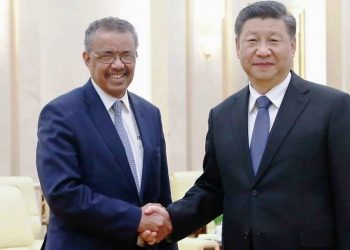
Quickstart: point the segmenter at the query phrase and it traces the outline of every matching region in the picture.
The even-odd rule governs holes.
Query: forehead
[[[288,35],[286,23],[281,19],[267,18],[264,19],[260,18],[253,18],[248,20],[244,23],[244,24],[242,28],[241,36],[252,34],[261,35],[270,35],[275,34],[284,35]]]
[[[126,50],[130,51],[135,50],[135,42],[133,36],[130,32],[119,32],[115,31],[97,30],[94,35],[92,39],[92,44],[91,44],[93,49],[104,50]]]

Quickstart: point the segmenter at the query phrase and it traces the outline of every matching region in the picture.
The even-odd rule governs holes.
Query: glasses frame
[[[90,52],[100,63],[105,64],[109,64],[109,65],[114,63],[117,59],[118,57],[120,61],[124,64],[131,65],[129,64],[134,64],[136,62],[136,58],[138,57],[137,51],[134,55],[124,55],[114,54],[113,57],[114,57],[113,61],[109,63],[101,61],[101,56],[92,51]],[[129,56],[127,57],[133,56],[134,59],[133,62],[125,62],[123,57],[126,57],[124,56]],[[112,54],[111,55],[112,57]]]

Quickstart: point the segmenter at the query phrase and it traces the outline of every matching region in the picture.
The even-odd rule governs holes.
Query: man
[[[137,54],[138,38],[133,26],[125,20],[110,17],[95,21],[87,29],[85,35],[85,49],[83,59],[92,76],[85,85],[55,99],[44,107],[39,117],[37,155],[37,167],[42,189],[50,208],[50,220],[43,249],[50,250],[97,250],[120,249],[126,250],[137,249],[137,233],[147,230],[143,237],[160,236],[170,233],[171,227],[165,219],[157,214],[147,215],[143,213],[146,203],[157,203],[167,206],[171,201],[165,146],[160,114],[157,108],[145,100],[126,90],[133,79]],[[151,249],[174,249],[176,245],[162,242]],[[138,244],[143,242],[138,238]]]
[[[211,110],[209,117],[209,127],[206,139],[206,151],[203,165],[204,173],[187,193],[183,199],[167,207],[173,226],[172,240],[179,240],[223,212],[223,232],[222,243],[223,249],[236,250],[312,250],[350,250],[350,242],[350,163],[350,98],[348,94],[301,79],[291,69],[296,43],[295,37],[296,23],[294,17],[286,11],[286,7],[280,3],[272,1],[261,1],[250,5],[241,10],[235,23],[236,43],[236,53],[249,80],[249,85]],[[158,208],[152,208],[147,213],[155,212]]]

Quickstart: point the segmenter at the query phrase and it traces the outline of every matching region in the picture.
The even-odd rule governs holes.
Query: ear
[[[240,58],[240,44],[239,37],[237,37],[235,38],[236,52],[237,58],[241,59]]]
[[[293,57],[295,55],[296,47],[296,37],[294,36],[295,37],[291,39],[291,46]]]
[[[82,55],[84,61],[86,66],[89,68],[91,64],[91,58],[89,53],[85,51],[84,51]]]

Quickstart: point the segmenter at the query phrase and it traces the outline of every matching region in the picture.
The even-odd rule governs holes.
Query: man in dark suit
[[[249,86],[234,94],[212,109],[209,116],[209,127],[206,139],[206,149],[203,166],[204,173],[182,199],[167,207],[173,226],[172,240],[179,240],[201,226],[223,213],[223,226],[222,245],[224,250],[327,250],[350,250],[350,244],[350,153],[350,97],[346,93],[304,80],[290,70],[295,51],[296,42],[295,38],[296,24],[294,17],[286,11],[286,7],[280,3],[272,1],[262,1],[249,5],[240,12],[235,24],[236,40],[236,51],[241,64],[249,79]],[[157,207],[146,212],[156,212]]]
[[[91,77],[85,85],[55,99],[45,106],[40,115],[38,128],[37,167],[42,189],[50,208],[50,219],[46,236],[46,242],[42,249],[51,250],[97,250],[120,249],[127,250],[138,249],[137,243],[143,243],[138,234],[148,229],[143,237],[147,239],[155,232],[160,237],[171,230],[171,225],[161,216],[157,214],[147,215],[143,213],[146,203],[158,203],[166,207],[171,201],[165,144],[159,110],[150,103],[127,90],[133,78],[137,54],[138,40],[133,26],[127,21],[112,17],[94,21],[87,29],[85,35],[85,49],[83,59],[90,72]],[[177,245],[164,242],[150,248],[167,250],[175,249]]]

